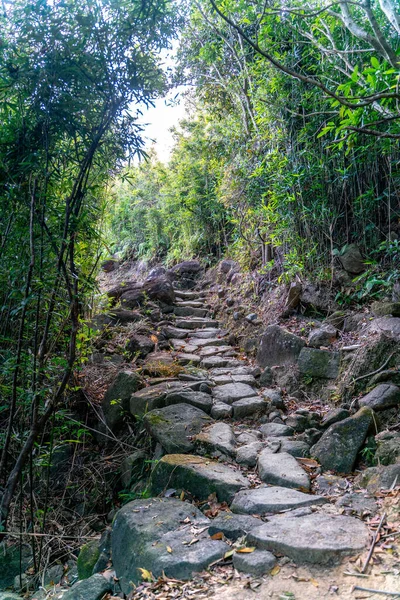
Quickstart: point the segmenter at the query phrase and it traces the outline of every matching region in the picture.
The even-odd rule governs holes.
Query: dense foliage
[[[139,240],[133,229],[125,228],[116,249],[129,245],[140,255],[160,254],[172,260],[177,256],[235,254],[245,265],[274,267],[288,279],[305,268],[315,275],[328,276],[335,256],[347,243],[356,242],[371,261],[386,260],[396,269],[400,195],[399,162],[400,117],[399,108],[400,17],[395,2],[340,2],[336,4],[318,0],[282,2],[197,0],[188,2],[186,24],[181,39],[177,80],[188,84],[192,117],[181,126],[169,165],[162,166],[153,158],[152,164],[131,170],[132,184],[124,184],[124,210],[140,210],[141,232],[152,227],[153,235]],[[118,199],[113,218],[114,228],[119,231],[122,205]],[[136,178],[140,180],[140,209],[137,200]],[[153,172],[162,173],[155,191]]]

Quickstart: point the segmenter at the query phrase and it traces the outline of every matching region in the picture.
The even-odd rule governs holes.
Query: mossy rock
[[[77,562],[78,574],[80,580],[87,579],[92,576],[94,568],[99,558],[100,554],[99,541],[94,540],[89,542],[81,547]]]

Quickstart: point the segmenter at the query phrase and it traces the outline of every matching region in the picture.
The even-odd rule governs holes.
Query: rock
[[[306,308],[309,312],[325,314],[331,311],[334,306],[334,302],[332,301],[332,297],[330,287],[326,285],[322,285],[318,286],[308,282],[303,288],[301,296],[301,305]]]
[[[137,284],[128,287],[120,296],[119,300],[123,309],[134,309],[139,307],[145,300],[145,296],[143,288],[141,284]]]
[[[262,372],[259,379],[259,385],[262,387],[267,386],[272,384],[273,380],[272,372],[270,367],[267,366]]]
[[[249,515],[237,514],[233,514],[229,512],[221,512],[216,518],[212,520],[211,524],[208,530],[209,535],[211,536],[217,533],[222,532],[226,538],[235,541],[239,538],[244,536],[252,529],[259,526],[261,523],[260,519],[254,517]]]
[[[233,413],[233,409],[232,406],[226,404],[221,402],[215,402],[212,407],[211,412],[211,414],[212,418],[217,419],[223,419],[231,417]]]
[[[90,578],[93,574],[93,570],[100,556],[99,540],[92,540],[82,546],[79,553],[77,562],[78,574],[79,579],[81,580]]]
[[[211,369],[222,367],[236,367],[241,365],[241,361],[224,356],[223,357],[219,356],[213,356],[211,357],[207,357],[201,360],[201,364],[202,368]]]
[[[166,276],[161,275],[157,277],[148,277],[145,281],[143,285],[143,289],[144,291],[150,299],[159,301],[169,305],[175,303],[175,292],[171,282]]]
[[[311,429],[307,429],[304,433],[300,434],[297,436],[297,440],[304,441],[310,447],[315,445],[322,436],[324,432],[319,429],[315,428],[309,428]]]
[[[177,328],[170,326],[166,326],[168,327],[163,327],[161,330],[161,334],[164,338],[169,339],[184,339],[189,336],[188,335],[192,333],[192,331],[188,329],[187,330],[185,329]]]
[[[225,274],[229,273],[232,269],[237,269],[239,264],[235,261],[230,259],[225,259],[220,262],[219,267],[220,272],[224,273]]]
[[[241,572],[257,576],[261,576],[270,572],[276,564],[277,560],[271,552],[259,550],[257,550],[251,553],[243,553],[235,552],[233,556],[233,565],[235,569]]]
[[[386,302],[376,301],[371,304],[371,310],[375,316],[380,317],[390,316],[395,317],[400,317],[400,302]]]
[[[0,590],[0,600],[22,600],[21,596],[18,595],[10,592],[1,592]]]
[[[236,461],[238,464],[250,467],[255,467],[257,463],[258,454],[261,450],[263,448],[263,444],[259,441],[255,441],[239,448],[236,453]]]
[[[366,488],[370,494],[374,494],[382,489],[389,489],[392,485],[394,481],[400,482],[400,462],[391,465],[383,466],[371,467],[364,470],[355,478],[354,483],[357,486],[361,488]]]
[[[251,313],[245,316],[245,320],[246,320],[250,323],[257,321],[258,317],[256,313]]]
[[[228,374],[226,375],[220,375],[212,377],[213,382],[217,385],[224,385],[230,383],[239,383],[246,384],[252,386],[258,385],[255,379],[252,375],[245,374],[247,375],[234,375]]]
[[[173,392],[167,395],[165,399],[165,405],[168,406],[176,404],[188,404],[200,409],[209,414],[213,403],[211,395],[198,391],[194,391],[178,390],[175,392]]]
[[[280,410],[285,410],[286,408],[282,397],[282,393],[280,390],[267,388],[262,391],[263,396],[271,405],[272,406]]]
[[[88,578],[80,581],[73,585],[62,597],[63,600],[101,600],[106,593],[113,591],[113,583],[100,574],[95,574]]]
[[[284,451],[277,454],[272,453],[268,447],[259,454],[257,468],[261,480],[266,483],[273,485],[291,488],[301,488],[305,490],[310,490],[310,480],[307,474],[294,457]]]
[[[203,318],[207,316],[208,310],[203,308],[184,307],[180,306],[175,306],[174,309],[174,314],[178,317],[182,317],[191,316]]]
[[[20,568],[23,574],[32,563],[32,555],[30,546],[23,545],[20,550],[20,545],[14,546],[6,546],[3,544],[0,548],[0,590],[13,586],[15,577],[20,576]]]
[[[137,450],[124,458],[121,464],[120,469],[121,482],[124,489],[129,489],[131,485],[139,480],[143,470],[144,462],[146,458],[146,452],[143,450]]]
[[[371,392],[359,400],[359,407],[365,406],[377,411],[382,411],[392,407],[396,407],[400,405],[400,388],[394,385],[388,384],[380,384],[374,388]]]
[[[305,343],[301,338],[288,332],[277,325],[272,325],[267,327],[263,335],[261,336],[260,345],[257,355],[257,362],[262,367],[271,367],[275,365],[285,365],[295,363]]]
[[[311,456],[315,457],[320,463],[324,469],[336,471],[340,473],[347,473],[351,472],[356,461],[358,452],[363,444],[373,420],[373,411],[369,408],[363,406],[356,414],[330,426],[325,432],[320,439],[311,449]]]
[[[380,465],[389,465],[400,461],[400,432],[382,432],[375,437],[377,444],[377,448],[375,454],[375,461]]]
[[[394,317],[380,317],[382,318],[377,318],[372,321],[368,329],[372,333],[376,332],[378,333],[382,333],[394,340],[399,341],[400,339],[400,318]]]
[[[227,336],[227,332],[221,329],[212,327],[210,328],[206,328],[192,332],[190,332],[193,338],[196,338],[196,344],[198,345],[200,344],[199,339],[207,340],[211,340],[208,342],[203,342],[204,345],[218,345],[218,340],[222,344],[227,343],[221,339]]]
[[[337,500],[336,505],[340,508],[344,508],[346,514],[356,514],[361,517],[365,516],[367,514],[374,515],[379,511],[379,507],[373,497],[370,497],[359,493],[351,492],[343,495]]]
[[[299,306],[302,292],[302,284],[299,282],[292,282],[290,285],[286,302],[285,307],[285,315],[288,315]]]
[[[201,359],[198,355],[191,353],[178,353],[176,356],[177,362],[181,365],[192,365],[196,366],[200,364]]]
[[[321,422],[321,427],[326,428],[333,424],[343,420],[349,417],[351,413],[346,409],[342,408],[338,408],[328,412],[324,417]]]
[[[360,251],[357,245],[353,244],[350,244],[345,246],[338,256],[338,258],[344,270],[352,275],[356,275],[361,273],[366,270],[366,266],[363,259]]]
[[[165,404],[165,399],[168,394],[185,386],[182,382],[176,382],[164,382],[159,384],[144,388],[133,394],[130,399],[130,413],[136,417],[142,417],[145,413],[154,409],[163,407]]]
[[[222,338],[218,338],[212,337],[203,338],[199,337],[200,331],[198,331],[195,335],[191,336],[189,340],[190,343],[202,348],[211,347],[225,346],[227,341]]]
[[[112,431],[122,423],[124,412],[129,412],[131,395],[142,387],[142,381],[140,376],[137,372],[130,370],[121,370],[118,374],[116,378],[107,390],[102,401],[102,408],[106,423]]]
[[[142,319],[142,315],[139,311],[129,310],[121,308],[115,308],[111,310],[106,314],[112,319],[112,324],[116,325],[120,324],[121,325],[125,325],[131,323],[136,322]]]
[[[310,348],[303,348],[300,353],[298,360],[299,369],[300,373],[304,376],[330,379],[334,379],[338,376],[340,363],[340,353]]]
[[[327,515],[319,513],[314,513],[310,515],[295,517],[274,517],[256,529],[252,530],[247,537],[247,545],[253,544],[258,548],[281,553],[300,563],[324,564],[329,565],[337,562],[345,556],[360,553],[367,548],[369,540],[368,528],[359,520],[352,517]]]
[[[193,455],[172,454],[163,457],[156,466],[151,476],[151,488],[155,495],[169,488],[181,489],[189,492],[199,500],[207,500],[210,494],[215,493],[220,502],[225,501],[229,503],[236,492],[243,488],[247,488],[250,484],[239,471],[229,466],[210,459]]]
[[[329,346],[333,342],[334,342],[337,336],[337,331],[332,325],[328,324],[324,324],[323,326],[317,329],[312,330],[309,335],[308,340],[308,345],[314,348],[319,348],[322,346]]]
[[[234,513],[247,514],[256,514],[263,515],[269,513],[278,513],[285,510],[293,510],[297,508],[323,504],[329,500],[321,496],[306,494],[302,492],[285,487],[261,485],[257,488],[241,491],[236,494],[231,505],[231,509]]]
[[[257,430],[252,430],[250,431],[245,431],[237,435],[237,443],[240,444],[245,444],[245,445],[260,441],[262,437],[261,431]]]
[[[137,583],[141,580],[140,568],[148,570],[157,578],[165,573],[166,577],[186,580],[192,577],[194,573],[204,570],[211,563],[223,557],[228,547],[224,542],[210,539],[207,530],[210,521],[193,505],[171,498],[155,499],[136,500],[124,506],[117,514],[113,523],[112,542],[113,565],[123,590],[127,595],[132,589],[130,582]],[[199,539],[197,543],[189,544],[194,539]]]
[[[276,423],[266,423],[259,428],[264,438],[275,437],[281,437],[292,436],[294,433],[293,429],[285,425],[280,424]]]
[[[190,260],[179,263],[170,269],[169,271],[175,278],[185,276],[189,276],[191,277],[198,274],[202,269],[200,262],[196,260]]]
[[[251,416],[264,414],[268,410],[269,404],[264,398],[257,396],[252,396],[254,397],[245,398],[236,401],[232,403],[233,415],[235,419],[239,419]]]
[[[126,345],[126,349],[132,357],[144,358],[155,349],[155,344],[149,337],[142,335],[137,334],[133,334],[129,339]]]
[[[197,318],[177,319],[174,325],[178,328],[192,330],[204,328],[218,328],[218,321],[213,320],[208,318],[204,318],[196,317]]]
[[[176,453],[190,453],[194,447],[194,442],[191,438],[200,432],[204,425],[212,422],[212,419],[203,411],[187,404],[178,404],[150,411],[144,416],[143,423],[146,429],[153,438],[158,441],[167,452],[171,454]]]
[[[280,446],[280,452],[285,452],[296,458],[299,457],[310,457],[310,446],[306,442],[298,440],[291,440],[287,438],[283,437],[284,438],[280,438],[281,445]]]
[[[196,452],[200,454],[210,454],[211,456],[218,455],[235,456],[236,450],[235,446],[236,444],[234,435],[231,426],[225,423],[216,423],[204,429],[196,435],[194,440],[195,444]]]

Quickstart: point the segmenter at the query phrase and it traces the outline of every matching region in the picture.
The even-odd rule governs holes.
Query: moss
[[[146,415],[146,419],[150,425],[155,425],[163,423],[167,423],[169,422],[166,418],[159,414],[150,412]]]
[[[93,541],[86,544],[81,547],[77,562],[78,574],[79,579],[87,579],[92,576],[94,567],[100,555],[100,551],[99,546],[97,541]]]

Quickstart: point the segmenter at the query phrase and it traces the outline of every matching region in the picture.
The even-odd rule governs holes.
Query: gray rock
[[[280,410],[285,410],[285,405],[282,397],[282,393],[280,390],[267,388],[267,389],[262,390],[262,394],[264,398],[270,402],[271,406],[272,406]]]
[[[213,395],[218,401],[223,402],[227,404],[231,404],[237,400],[239,400],[243,398],[252,397],[255,395],[254,389],[248,385],[239,383],[228,383],[230,384],[223,385],[216,387],[213,391]]]
[[[162,302],[166,304],[173,304],[175,300],[175,292],[169,277],[162,274],[160,274],[157,276],[148,277],[145,281],[143,285],[143,290],[146,294],[151,300],[156,300]]]
[[[101,600],[106,593],[113,591],[113,583],[100,574],[95,574],[89,578],[80,581],[75,584],[62,596],[63,600]]]
[[[130,370],[121,370],[114,381],[107,390],[102,401],[102,407],[105,420],[109,428],[113,430],[122,423],[124,412],[128,412],[130,407],[130,399],[131,395],[141,388],[142,384],[140,376],[137,372]]]
[[[231,383],[237,383],[246,384],[252,386],[256,386],[257,384],[255,378],[251,375],[246,374],[242,375],[233,375],[229,374],[225,375],[212,376],[213,382],[217,385],[223,385]]]
[[[367,514],[375,515],[379,511],[379,507],[374,498],[367,495],[354,492],[350,492],[345,494],[337,500],[336,505],[341,508],[344,508],[346,514],[355,514],[361,517]]]
[[[271,385],[273,381],[273,377],[272,373],[271,368],[267,366],[262,372],[260,376],[259,381],[260,386],[266,386]]]
[[[167,577],[187,580],[196,572],[203,570],[212,562],[222,557],[228,548],[225,542],[210,540],[206,527],[210,522],[195,506],[172,498],[136,500],[124,506],[117,514],[113,523],[112,542],[113,565],[123,590],[127,595],[131,590],[130,582],[137,583],[141,580],[139,568],[148,569],[157,579],[164,571]],[[193,539],[199,539],[197,543],[189,545]]]
[[[263,444],[259,441],[255,441],[239,448],[236,453],[236,461],[238,464],[250,467],[255,467],[257,463],[258,454],[261,450],[263,448]]]
[[[365,406],[377,411],[385,410],[392,407],[396,407],[400,405],[400,388],[394,385],[388,384],[380,384],[374,388],[371,392],[359,400],[359,406]]]
[[[189,336],[188,335],[192,333],[190,330],[186,330],[181,328],[177,328],[170,326],[166,327],[161,328],[161,335],[162,335],[167,339],[184,339]]]
[[[206,413],[199,409],[186,404],[178,404],[151,411],[144,416],[143,422],[146,429],[153,438],[160,443],[167,453],[190,453],[194,448],[193,436],[199,433],[206,424],[210,424],[212,420]]]
[[[199,365],[201,360],[201,359],[198,355],[190,353],[186,353],[185,352],[177,354],[176,358],[177,362],[181,365]]]
[[[252,528],[258,527],[261,523],[260,519],[248,515],[236,514],[236,515],[229,512],[223,512],[218,515],[212,522],[208,530],[209,536],[222,532],[226,538],[234,541],[241,537],[245,536]]]
[[[170,269],[169,271],[174,278],[185,276],[192,276],[197,274],[201,272],[202,268],[201,263],[197,260],[188,260],[177,264]]]
[[[204,318],[196,317],[198,318],[177,319],[174,325],[178,328],[192,330],[204,328],[218,328],[218,321],[213,320],[208,318]]]
[[[254,442],[258,442],[262,437],[262,435],[260,431],[256,430],[253,430],[249,431],[245,431],[237,434],[237,443],[240,444],[250,444]]]
[[[375,459],[378,464],[383,465],[389,465],[400,461],[400,432],[383,432],[375,437],[377,444],[377,448],[375,454]]]
[[[191,316],[203,318],[207,316],[208,310],[204,308],[199,308],[187,306],[177,306],[177,304],[174,308],[174,314],[178,316],[178,317],[182,317]]]
[[[32,554],[30,546],[23,545],[20,550],[19,545],[6,547],[3,543],[0,547],[0,589],[5,589],[13,585],[15,577],[20,575],[20,569],[23,574],[32,563]]]
[[[146,452],[143,450],[138,450],[133,453],[125,457],[122,462],[120,468],[121,483],[125,489],[129,489],[131,485],[139,480],[143,470],[144,464],[146,457]]]
[[[130,337],[126,345],[126,351],[133,357],[144,358],[155,349],[155,344],[149,337],[142,335],[136,334],[130,335]]]
[[[258,472],[261,480],[268,484],[292,488],[301,488],[306,490],[310,490],[310,478],[294,457],[289,454],[284,452],[275,454],[270,452],[270,450],[266,449],[260,453],[258,460]]]
[[[307,494],[287,487],[261,485],[257,488],[241,491],[236,494],[231,505],[231,509],[234,513],[247,514],[258,514],[263,515],[269,513],[276,513],[286,510],[293,510],[298,508],[323,504],[329,500],[321,496]]]
[[[305,343],[301,338],[288,332],[277,325],[272,325],[267,327],[260,341],[260,346],[257,355],[257,362],[262,367],[271,367],[275,365],[285,365],[295,363]]]
[[[326,323],[319,328],[311,331],[308,338],[308,346],[315,348],[319,348],[322,346],[329,346],[336,339],[337,335],[337,329],[328,323]]]
[[[306,442],[298,440],[291,440],[284,437],[279,439],[281,443],[280,450],[281,452],[285,452],[296,458],[299,457],[310,457],[310,446]]]
[[[192,336],[196,341],[196,344],[200,345],[198,340],[212,340],[211,345],[218,345],[216,342],[220,341],[221,345],[225,343],[222,338],[227,336],[227,332],[221,329],[217,328],[206,328],[194,332],[190,332]]]
[[[395,317],[400,317],[400,302],[386,302],[376,301],[371,304],[371,310],[375,316],[380,317],[390,316]]]
[[[231,417],[233,413],[233,409],[232,406],[226,404],[221,402],[215,402],[212,407],[211,412],[211,414],[212,418],[217,419],[223,419]]]
[[[153,493],[158,494],[171,487],[187,491],[200,500],[207,500],[210,494],[215,493],[219,501],[230,502],[236,492],[243,488],[247,488],[250,484],[239,471],[230,466],[202,457],[190,455],[175,454],[165,456],[158,462],[152,474],[151,481],[151,488]]]
[[[236,450],[235,446],[236,444],[234,435],[231,426],[225,423],[215,423],[210,426],[205,428],[198,434],[194,438],[196,452],[200,454],[222,455],[231,456],[235,456]]]
[[[241,365],[241,361],[225,356],[214,356],[210,357],[207,357],[201,360],[201,367],[208,369],[213,369],[219,367],[237,367]]]
[[[356,414],[330,426],[325,432],[320,439],[311,449],[311,456],[315,457],[320,463],[324,469],[336,471],[340,473],[349,473],[353,468],[359,451],[373,422],[373,411],[366,407],[362,407]]]
[[[342,265],[344,270],[353,275],[360,274],[366,270],[366,264],[365,264],[360,251],[358,247],[354,244],[348,244],[338,257],[340,262]]]
[[[281,553],[291,558],[298,563],[330,564],[338,562],[342,557],[359,553],[367,548],[369,540],[368,528],[359,520],[352,517],[327,515],[315,513],[296,518],[288,516],[284,518],[277,517],[271,518],[268,522],[253,530],[247,535],[247,544],[253,544],[258,548]]]
[[[397,341],[400,341],[400,318],[394,317],[381,317],[373,320],[367,330],[373,333],[380,333],[384,334],[388,337]]]
[[[172,381],[174,382],[165,382],[144,388],[133,394],[130,399],[130,413],[134,416],[140,418],[149,411],[166,406],[165,405],[165,399],[168,394],[188,386],[184,384],[185,383]]]
[[[234,418],[237,419],[243,418],[256,415],[258,416],[264,414],[267,410],[269,406],[268,402],[265,399],[258,396],[252,396],[254,397],[245,398],[235,401],[232,405]]]
[[[290,427],[281,424],[275,423],[266,423],[259,428],[264,438],[275,437],[282,437],[291,436],[294,434],[294,430]]]
[[[178,404],[187,404],[195,407],[200,409],[209,414],[211,412],[212,402],[213,404],[211,395],[198,391],[192,391],[178,390],[167,395],[165,399],[165,405],[168,406]]]
[[[321,427],[326,428],[349,417],[351,413],[346,409],[342,408],[338,408],[328,412],[324,417],[321,422]]]
[[[330,286],[323,284],[316,285],[312,283],[306,283],[303,287],[301,298],[301,304],[303,308],[313,313],[317,312],[323,314],[325,314],[332,311],[335,307],[332,297]]]
[[[270,551],[256,550],[251,553],[241,553],[235,552],[233,556],[233,565],[235,569],[241,572],[257,576],[261,576],[270,572],[276,564],[277,560],[275,556]]]
[[[366,488],[370,494],[374,494],[382,489],[389,489],[395,481],[400,482],[400,462],[399,462],[392,465],[373,467],[368,468],[361,472],[354,480],[355,485],[361,488]]]
[[[303,348],[300,353],[298,360],[298,364],[300,373],[305,376],[319,378],[334,379],[338,376],[340,364],[340,352],[333,352],[311,348]]]

